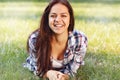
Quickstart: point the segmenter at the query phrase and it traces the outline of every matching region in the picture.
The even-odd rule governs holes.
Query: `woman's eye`
[[[56,16],[55,15],[51,15],[50,17],[55,18]]]
[[[66,15],[62,15],[61,17],[68,17]]]

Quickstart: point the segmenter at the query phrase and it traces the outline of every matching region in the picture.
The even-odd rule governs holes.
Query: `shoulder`
[[[32,32],[29,37],[28,40],[28,47],[31,47],[29,48],[34,49],[34,45],[35,46],[38,34],[39,33],[37,29],[36,31]]]
[[[32,42],[36,41],[38,34],[38,30],[35,30],[37,31],[32,32],[29,37],[28,40],[29,38],[29,42],[34,41]]]
[[[78,30],[75,30],[72,32],[74,38],[75,37],[86,37],[86,36],[83,32]]]
[[[74,44],[78,44],[82,43],[86,41],[87,43],[87,38],[85,34],[81,31],[77,30],[73,30],[72,32],[69,32],[69,41],[70,41]]]

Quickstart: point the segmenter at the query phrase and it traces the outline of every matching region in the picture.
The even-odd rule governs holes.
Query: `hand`
[[[46,77],[50,80],[69,80],[69,76],[58,71],[53,70],[49,70],[48,72],[47,70]]]
[[[60,72],[55,70],[49,70],[48,72],[47,70],[46,77],[50,80],[60,80],[58,76],[64,74]]]
[[[59,80],[69,80],[69,76],[66,74],[59,74],[58,79]]]

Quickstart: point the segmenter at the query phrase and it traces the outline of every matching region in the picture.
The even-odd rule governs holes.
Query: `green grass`
[[[87,3],[83,2],[85,3],[72,3],[73,9],[74,7],[75,17],[76,22],[75,28],[80,30],[82,31],[87,35],[89,43],[88,44],[88,48],[87,53],[85,59],[85,66],[82,66],[79,70],[77,76],[78,80],[119,80],[120,78],[120,49],[120,20],[120,3],[115,4],[93,3]],[[28,55],[26,51],[26,40],[30,33],[38,27],[41,15],[44,9],[47,4],[46,2],[40,3],[31,2],[27,2],[23,3],[24,2],[15,3],[3,2],[5,3],[0,3],[0,80],[39,80],[39,78],[35,76],[28,70],[22,67],[22,63],[24,63],[26,58]]]

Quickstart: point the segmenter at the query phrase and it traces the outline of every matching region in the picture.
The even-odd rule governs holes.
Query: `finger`
[[[62,80],[63,80],[63,74],[59,74],[59,79]]]
[[[53,75],[48,79],[51,80],[57,80],[57,77],[54,75]]]
[[[57,74],[57,78],[59,78],[59,75],[61,74]]]

